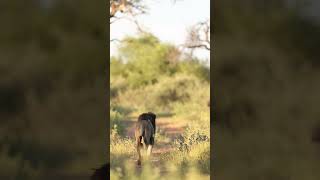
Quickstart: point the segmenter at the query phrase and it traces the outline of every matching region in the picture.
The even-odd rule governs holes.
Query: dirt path
[[[171,153],[169,152],[173,151],[172,144],[177,137],[182,134],[186,126],[186,123],[182,121],[174,121],[173,122],[172,117],[159,117],[156,119],[157,133],[161,133],[161,139],[157,138],[156,138],[154,147],[152,153],[151,161],[153,166],[160,167],[160,174],[165,173],[165,169],[163,167],[164,163],[160,161],[160,156],[166,153]],[[135,123],[137,119],[138,118],[134,117],[129,120],[124,122],[127,126],[126,131],[126,136],[127,136],[133,139],[134,137],[134,133]],[[132,158],[135,163],[137,159],[137,156],[133,156]],[[142,168],[139,166],[137,166],[137,169]]]

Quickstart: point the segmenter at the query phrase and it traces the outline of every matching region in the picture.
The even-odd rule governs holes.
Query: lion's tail
[[[145,127],[141,124],[140,123],[140,128],[138,128],[139,130],[137,135],[138,135],[139,140],[138,140],[140,144],[138,145],[143,146],[142,142],[142,138],[144,138],[145,134]]]

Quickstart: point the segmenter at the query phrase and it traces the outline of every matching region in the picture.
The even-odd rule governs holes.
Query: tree
[[[203,48],[210,51],[210,19],[207,20],[202,22],[200,22],[190,27],[190,29],[188,29],[188,35],[186,40],[185,47],[189,48],[193,50],[197,48]]]
[[[144,5],[142,3],[143,0],[110,0],[110,12],[109,17],[110,21],[110,25],[115,22],[122,19],[126,19],[134,23],[136,26],[139,32],[143,33],[147,33],[141,27],[136,18],[139,15],[145,14],[147,9],[148,8]],[[112,38],[111,37],[110,42],[116,41],[120,41],[120,40]],[[121,15],[118,16],[118,15],[120,11]]]
[[[110,24],[120,19],[130,17],[134,17],[138,15],[145,14],[147,9],[145,5],[142,4],[142,0],[110,0],[110,14],[109,16],[110,20]],[[122,13],[122,16],[116,16],[117,13],[118,15],[118,12]]]

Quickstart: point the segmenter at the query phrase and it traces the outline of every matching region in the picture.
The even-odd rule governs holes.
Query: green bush
[[[163,155],[161,158],[166,161],[173,161],[176,166],[180,167],[180,170],[184,172],[190,167],[195,167],[201,172],[206,174],[210,174],[210,131],[208,125],[203,126],[199,125],[198,126],[194,125],[190,125],[181,136],[177,139],[176,139],[174,143],[175,151],[168,154]]]
[[[132,37],[125,38],[120,46],[119,51],[120,57],[118,58],[125,60],[125,71],[122,72],[123,77],[125,77],[128,81],[128,83],[131,87],[136,88],[146,85],[156,83],[160,75],[168,74],[170,71],[170,67],[167,66],[169,62],[167,59],[170,51],[173,47],[169,45],[162,43],[154,36],[150,34],[144,34],[136,38]],[[117,70],[118,68],[114,69]]]
[[[193,75],[197,77],[201,80],[205,80],[206,82],[210,82],[210,71],[209,67],[206,66],[200,61],[196,59],[193,59],[189,60],[181,61],[178,65],[177,72],[189,75]]]
[[[120,113],[117,111],[111,109],[110,112],[110,127],[116,131],[117,133],[122,134],[124,130],[124,126],[122,125],[121,120],[123,120],[124,116]]]
[[[150,85],[136,89],[128,89],[125,91],[119,92],[117,98],[113,99],[123,106],[127,107],[131,107],[140,111],[158,111],[173,112],[182,114],[189,113],[197,113],[196,111],[199,109],[207,108],[207,104],[210,98],[209,93],[209,88],[208,84],[200,80],[196,77],[188,75],[181,74],[177,74],[177,75],[170,77],[165,76],[160,78],[157,84]],[[196,105],[198,109],[187,109],[184,107]],[[196,102],[191,102],[190,100],[194,101]]]

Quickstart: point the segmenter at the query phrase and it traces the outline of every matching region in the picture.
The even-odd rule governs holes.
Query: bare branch
[[[208,20],[201,22],[198,23],[194,25],[188,29],[188,36],[185,45],[186,48],[192,49],[203,48],[210,51],[210,21],[208,18]]]
[[[122,19],[126,19],[135,24],[139,32],[144,33],[146,33],[145,29],[144,31],[143,29],[139,23],[136,18],[139,15],[141,15],[146,13],[147,7],[143,5],[141,0],[110,0],[110,24]],[[123,14],[119,17],[115,16],[117,15],[115,14],[119,12]]]
[[[117,39],[111,39],[110,42],[115,42],[113,41],[117,42],[121,42],[121,40]]]
[[[123,17],[121,17],[113,16],[111,21],[111,18],[110,20],[110,24],[111,24],[119,20],[123,19]]]
[[[139,15],[145,14],[147,9],[147,7],[143,5],[142,6],[141,0],[110,0],[110,13],[109,15],[110,25],[120,20],[124,20],[124,19],[128,20],[136,25],[137,29],[140,33],[146,33],[146,32],[141,26],[137,20],[136,17]],[[116,39],[112,39],[111,38],[110,43],[115,42],[121,42],[120,40]]]
[[[139,32],[142,33],[146,33],[145,29],[144,31],[143,29],[137,20],[135,16],[135,15],[132,14],[132,12],[128,12],[131,14],[132,18],[130,19],[129,20],[133,22],[136,26]]]
[[[111,19],[115,17],[115,15],[119,12],[125,14],[127,14],[129,11],[132,15],[137,16],[135,15],[145,14],[146,12],[147,7],[143,5],[142,6],[141,1],[133,0],[110,0],[110,11],[109,18]]]
[[[203,44],[199,44],[197,45],[190,45],[185,47],[192,49],[197,48],[204,48],[210,51],[210,47],[207,45]]]

